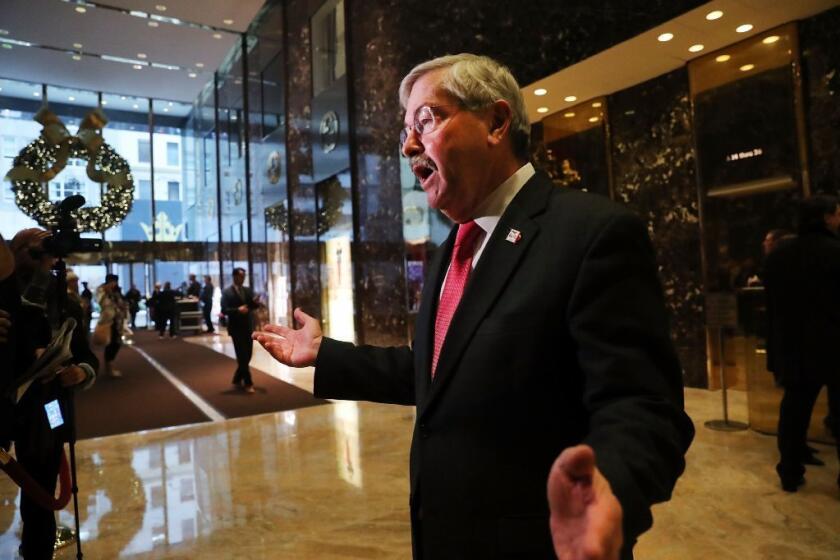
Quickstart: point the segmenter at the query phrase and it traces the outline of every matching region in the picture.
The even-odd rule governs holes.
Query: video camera
[[[55,257],[63,258],[73,253],[102,252],[102,240],[94,238],[82,238],[77,229],[76,219],[70,213],[85,205],[85,198],[81,195],[74,195],[68,197],[58,204],[57,208],[59,216],[57,224],[51,228],[52,235],[43,242],[44,250]]]

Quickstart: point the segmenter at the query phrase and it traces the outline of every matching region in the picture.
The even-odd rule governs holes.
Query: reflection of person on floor
[[[211,277],[208,275],[204,275],[204,283],[200,293],[200,300],[202,308],[203,319],[207,328],[206,332],[211,333],[215,332],[214,326],[212,320],[212,312],[214,291],[215,289]]]
[[[423,63],[402,80],[400,97],[405,113],[400,145],[432,206],[457,223],[429,268],[412,347],[356,346],[324,337],[317,320],[296,309],[299,330],[273,325],[255,337],[280,362],[293,366],[315,366],[315,394],[327,398],[365,400],[417,406],[410,464],[412,533],[415,558],[599,558],[630,558],[636,538],[652,525],[651,504],[666,500],[684,467],[684,454],[693,436],[692,422],[684,413],[681,369],[669,336],[666,312],[653,250],[644,224],[635,214],[603,197],[557,187],[528,161],[529,124],[520,88],[508,70],[487,57],[460,54]]]
[[[836,415],[840,407],[840,375],[835,352],[840,333],[840,243],[837,236],[840,225],[840,204],[835,197],[820,195],[802,201],[799,214],[799,236],[781,242],[768,257],[764,280],[766,293],[768,325],[767,355],[768,369],[773,372],[784,389],[779,415],[778,438],[780,460],[776,468],[784,491],[795,492],[804,481],[803,449],[805,448],[808,428],[815,401],[823,385],[828,388],[829,410],[833,412],[836,433]]]
[[[122,297],[118,288],[118,275],[108,273],[105,282],[97,288],[96,298],[100,308],[100,314],[97,327],[105,325],[110,327],[110,340],[104,351],[104,368],[105,374],[114,377],[120,377],[122,373],[114,368],[113,363],[122,345],[122,337],[127,314],[128,306]]]
[[[44,241],[50,234],[35,227],[20,231],[10,243],[15,265],[13,276],[7,278],[0,290],[0,307],[10,311],[11,324],[2,353],[5,361],[2,371],[11,371],[16,376],[23,374],[51,341],[54,331],[58,329],[61,312],[51,270],[56,259],[44,249]],[[66,427],[51,428],[43,405],[55,400],[62,402],[67,388],[81,386],[87,387],[94,382],[98,361],[88,346],[83,330],[77,328],[73,331],[70,347],[73,356],[71,364],[58,371],[54,377],[33,382],[13,409],[12,433],[17,461],[48,494],[54,494],[63,446],[67,439]],[[22,556],[27,559],[52,559],[56,531],[55,512],[43,508],[26,493],[21,493],[20,512],[23,525],[21,544]],[[72,316],[71,308],[65,308],[64,312]],[[10,280],[16,281],[14,286],[9,285]]]
[[[246,271],[240,267],[233,269],[233,284],[223,291],[221,303],[222,313],[226,316],[228,332],[232,339],[237,361],[237,368],[231,384],[241,387],[248,393],[255,393],[249,367],[253,348],[253,342],[251,337],[253,330],[253,322],[252,311],[259,307],[259,298],[253,296],[251,288],[244,286]]]
[[[175,318],[176,308],[176,293],[171,286],[171,282],[164,282],[163,290],[158,295],[155,301],[155,321],[160,340],[163,339],[168,322],[169,325],[169,337],[173,338],[177,335]]]

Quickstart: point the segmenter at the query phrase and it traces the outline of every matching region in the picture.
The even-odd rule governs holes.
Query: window
[[[151,163],[151,153],[149,140],[138,140],[138,158],[139,162],[144,163]]]
[[[172,166],[179,166],[179,147],[178,143],[174,142],[167,142],[167,165]]]
[[[180,200],[180,185],[178,181],[168,181],[168,200]]]
[[[151,181],[148,179],[140,179],[139,184],[139,194],[138,199],[151,200]]]

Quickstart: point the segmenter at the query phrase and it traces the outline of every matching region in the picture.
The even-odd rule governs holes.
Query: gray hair
[[[401,106],[405,109],[413,86],[425,74],[442,69],[447,69],[442,78],[440,86],[445,91],[457,99],[463,107],[471,111],[476,111],[484,108],[499,100],[505,100],[512,109],[511,138],[515,156],[528,160],[528,145],[530,137],[530,125],[519,85],[508,68],[488,57],[465,53],[461,54],[443,56],[422,63],[414,67],[402,80],[399,90]]]

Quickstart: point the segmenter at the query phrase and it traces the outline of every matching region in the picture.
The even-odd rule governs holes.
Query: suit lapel
[[[544,210],[552,185],[546,177],[539,173],[528,181],[510,204],[501,218],[485,248],[476,267],[471,274],[468,284],[449,327],[441,352],[434,381],[426,399],[420,402],[419,419],[439,396],[455,373],[461,357],[479,325],[509,281],[518,264],[539,232],[539,225],[531,218]],[[425,374],[428,378],[432,345],[427,342]],[[518,231],[520,236],[516,243],[507,239],[512,229]],[[433,342],[433,314],[428,319],[432,326],[428,329]],[[424,295],[424,299],[431,297],[437,302],[437,292]],[[451,250],[452,234],[448,243],[447,258]],[[439,289],[442,275],[439,270],[437,285]]]

